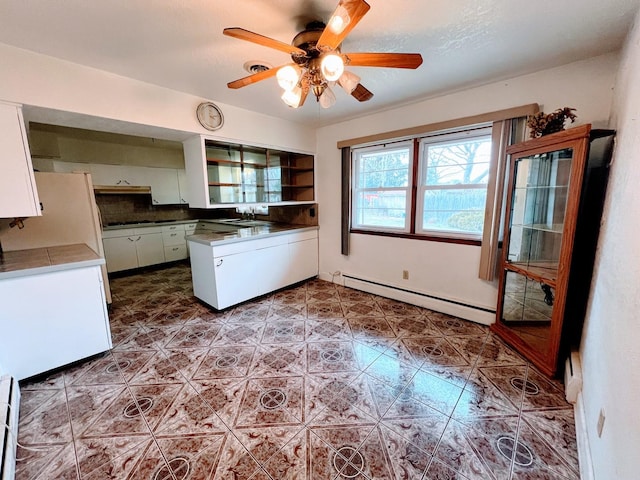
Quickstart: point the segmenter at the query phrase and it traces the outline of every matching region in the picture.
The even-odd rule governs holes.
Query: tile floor
[[[546,379],[483,326],[315,279],[224,312],[216,312],[199,303],[192,295],[189,266],[177,266],[113,280],[114,305],[110,315],[114,349],[106,354],[40,380],[23,385],[19,439],[29,450],[20,448],[16,479],[147,479],[152,480],[249,479],[256,480],[311,479],[578,479],[579,475],[572,407],[564,401],[561,386]]]

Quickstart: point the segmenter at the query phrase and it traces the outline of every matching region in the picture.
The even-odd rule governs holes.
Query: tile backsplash
[[[151,203],[151,195],[141,194],[96,194],[96,201],[102,217],[103,226],[115,223],[141,221],[179,220],[223,218],[231,218],[239,216],[234,208],[224,209],[192,209],[185,205],[166,205],[156,206]],[[269,215],[258,215],[257,217],[263,220],[304,225],[318,225],[317,204],[308,205],[293,205],[269,206]]]

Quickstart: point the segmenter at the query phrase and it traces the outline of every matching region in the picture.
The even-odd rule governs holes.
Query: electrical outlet
[[[601,437],[604,426],[605,420],[605,414],[604,409],[601,409],[599,415],[597,423],[597,433],[598,437]]]
[[[402,278],[406,280],[410,279],[409,278],[409,271],[407,270],[403,270],[402,274]]]

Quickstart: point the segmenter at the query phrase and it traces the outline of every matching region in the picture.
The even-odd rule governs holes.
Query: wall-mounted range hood
[[[94,193],[99,194],[151,194],[151,187],[149,186],[116,185],[115,186],[109,185],[94,185]]]

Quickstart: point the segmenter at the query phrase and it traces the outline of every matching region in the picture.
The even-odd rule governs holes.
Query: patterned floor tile
[[[305,422],[304,411],[304,382],[303,377],[295,377],[266,378],[256,378],[248,380],[244,394],[234,426],[240,428],[256,428],[274,426],[301,426]]]
[[[164,268],[155,268],[112,279],[113,303],[110,316],[114,349],[55,373],[21,382],[20,443],[31,450],[20,448],[16,480],[102,480],[106,479],[197,480],[339,480],[530,479],[578,479],[579,471],[572,406],[565,401],[561,383],[545,377],[482,325],[320,280],[308,281],[219,312],[193,297],[190,267],[184,262]]]
[[[257,347],[252,345],[240,345],[236,346],[223,346],[210,348],[192,377],[197,380],[236,377],[245,377],[248,373]]]

